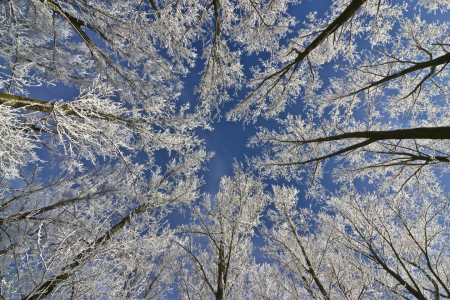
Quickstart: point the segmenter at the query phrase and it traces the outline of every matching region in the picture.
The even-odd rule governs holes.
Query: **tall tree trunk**
[[[216,295],[216,300],[223,300],[224,294],[224,279],[223,277],[225,269],[224,262],[224,246],[222,238],[220,241],[219,250],[219,256],[218,275],[218,285]]]

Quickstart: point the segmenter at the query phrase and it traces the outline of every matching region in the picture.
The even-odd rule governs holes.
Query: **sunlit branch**
[[[107,114],[93,110],[89,110],[80,108],[76,108],[68,103],[60,104],[56,104],[51,102],[19,96],[3,93],[0,92],[0,105],[8,106],[14,108],[43,112],[49,114],[53,113],[56,106],[57,106],[60,112],[67,116],[78,116],[82,114],[91,118],[100,119],[107,121],[113,121],[127,124],[127,125],[151,123],[165,123],[165,120],[151,120],[139,119],[141,120],[123,118],[115,115]]]

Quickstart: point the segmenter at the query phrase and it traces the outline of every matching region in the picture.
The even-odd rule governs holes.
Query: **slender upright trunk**
[[[218,275],[218,285],[216,295],[216,300],[223,300],[224,294],[224,279],[223,277],[225,269],[224,258],[224,244],[222,239],[220,240],[219,249],[219,256]]]

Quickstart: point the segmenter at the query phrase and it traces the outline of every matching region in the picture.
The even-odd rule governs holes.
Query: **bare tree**
[[[167,212],[173,207],[197,198],[198,179],[195,175],[197,161],[193,165],[173,163],[164,174],[155,169],[149,181],[137,181],[120,162],[114,166],[83,174],[67,174],[45,186],[33,182],[17,191],[3,201],[1,209],[7,216],[1,219],[2,263],[3,284],[7,283],[2,289],[4,298],[20,296],[25,299],[40,299],[48,297],[62,297],[68,293],[77,297],[85,294],[96,294],[108,287],[110,296],[126,293],[141,295],[148,280],[160,271],[162,275],[154,278],[155,284],[147,287],[146,294],[155,296],[155,291],[163,292],[170,284],[167,273],[166,257],[171,257],[170,238],[172,232],[165,229],[163,220]],[[142,267],[138,270],[112,268],[115,262],[120,261],[118,254],[126,262],[126,253],[135,253],[133,264]],[[155,265],[155,269],[145,270],[144,261]],[[124,289],[125,279],[131,281]],[[148,251],[144,251],[139,247],[145,247]]]
[[[428,23],[417,16],[412,19],[405,17],[398,17],[400,28],[398,36],[370,51],[361,51],[361,56],[337,65],[346,74],[338,78],[331,78],[331,83],[323,92],[310,94],[306,99],[310,106],[302,116],[289,116],[283,120],[278,120],[284,128],[273,132],[263,129],[251,140],[254,145],[268,144],[267,155],[259,161],[266,171],[275,175],[291,173],[299,179],[308,168],[312,181],[321,178],[324,164],[331,159],[342,162],[334,171],[336,180],[350,182],[355,178],[361,178],[400,190],[412,180],[417,183],[420,178],[431,176],[436,168],[446,170],[449,162],[448,151],[448,98],[446,85],[447,67],[449,57],[446,48],[448,36],[448,24]]]
[[[384,289],[399,298],[432,299],[449,298],[448,265],[449,261],[448,240],[448,199],[433,187],[423,187],[415,190],[393,195],[386,195],[375,193],[358,193],[352,188],[345,188],[328,200],[329,209],[336,215],[322,214],[323,231],[335,234],[338,246],[349,250],[365,258],[361,260],[361,268],[373,278],[373,284],[378,285],[380,290]]]
[[[450,10],[447,1],[417,1],[413,4],[422,11],[412,18],[407,12],[409,2],[380,0],[333,0],[326,14],[311,12],[304,17],[293,39],[291,31],[299,15],[292,15],[291,5],[300,3],[296,0],[181,1],[159,0],[94,1],[77,0],[0,0],[0,296],[5,299],[164,298],[175,287],[182,298],[199,299],[276,299],[449,298],[447,202],[440,179],[449,166],[450,108],[448,99],[449,25],[444,22],[422,20],[420,13]],[[209,129],[225,103],[244,86],[252,90],[225,116],[230,120],[247,122],[280,116],[280,130],[261,128],[249,145],[265,147],[266,152],[250,161],[262,171],[257,175],[236,162],[233,178],[223,176],[218,194],[213,198],[206,195],[190,209],[192,221],[174,231],[165,223],[172,208],[199,200],[198,188],[204,181],[197,176],[211,156],[195,132],[200,128]],[[298,209],[297,189],[275,186],[273,195],[265,191],[264,176],[309,183],[305,196],[328,206],[319,216],[308,209]],[[178,103],[185,75],[197,64],[205,63],[195,90],[199,98],[194,108]],[[54,85],[75,87],[81,91],[76,99],[39,99],[33,95],[33,87],[47,85],[49,92]],[[252,240],[259,225],[266,240],[265,252],[271,264],[256,265]],[[279,115],[285,108],[300,99],[304,106],[303,116]],[[329,171],[342,190],[333,194],[321,181]],[[265,56],[246,73],[245,55],[255,55],[265,51]],[[324,78],[323,69],[336,62],[337,78]],[[364,193],[354,186],[363,181],[374,193]],[[261,218],[270,201],[273,205],[266,219]]]
[[[291,299],[362,299],[374,292],[373,284],[369,275],[360,267],[361,261],[356,254],[343,248],[336,247],[337,237],[332,230],[325,232],[319,230],[320,222],[316,214],[310,209],[297,209],[298,201],[298,190],[291,187],[274,187],[274,202],[276,210],[269,210],[268,214],[273,224],[272,229],[264,228],[263,235],[267,241],[267,245],[262,249],[268,257],[278,263],[280,276],[274,278]]]
[[[255,177],[250,170],[245,171],[241,165],[236,163],[234,167],[234,178],[223,177],[220,184],[220,190],[213,200],[209,196],[205,196],[200,205],[192,208],[192,224],[184,226],[179,229],[180,239],[177,243],[186,254],[180,258],[178,275],[180,296],[188,298],[207,299],[244,299],[247,292],[246,282],[254,264],[252,256],[253,248],[251,237],[254,233],[254,229],[260,222],[260,215],[264,211],[270,197],[264,190],[264,186],[259,178]]]

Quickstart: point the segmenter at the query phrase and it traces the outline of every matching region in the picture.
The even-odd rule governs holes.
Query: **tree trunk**
[[[224,245],[222,240],[220,240],[219,256],[218,275],[218,286],[216,294],[216,300],[223,300],[224,294],[224,283],[223,285],[224,280],[223,276],[225,267],[224,264]]]

